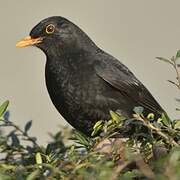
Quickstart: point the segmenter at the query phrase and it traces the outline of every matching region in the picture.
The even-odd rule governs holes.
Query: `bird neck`
[[[54,53],[47,55],[47,59],[46,66],[51,72],[56,74],[57,73],[63,73],[63,76],[68,76],[68,72],[69,73],[75,72],[74,73],[78,72],[81,67],[86,68],[87,65],[88,67],[88,64],[91,64],[93,60],[93,58],[89,58],[92,56],[92,51],[88,51],[82,50],[77,52],[73,52],[65,53],[66,52],[60,53],[60,51],[58,55],[56,52],[56,56]]]
[[[94,59],[95,58],[91,58],[98,50],[99,49],[93,41],[86,35],[83,36],[85,36],[84,39],[81,35],[78,39],[75,44],[67,46],[64,44],[56,44],[56,47],[50,48],[48,50],[47,49],[45,53],[47,57],[47,64],[46,62],[47,69],[52,72],[56,72],[67,73],[62,75],[66,76],[69,72],[70,73],[74,72],[74,73],[78,72],[81,67],[85,68],[88,64],[91,64]]]
[[[81,56],[85,54],[89,54],[93,52],[97,51],[97,49],[99,49],[94,42],[89,39],[84,39],[86,40],[79,40],[75,42],[76,43],[70,45],[61,43],[57,44],[58,43],[54,43],[54,46],[49,45],[49,46],[41,48],[41,49],[46,55],[48,59],[68,59],[72,57],[80,58],[78,57]]]

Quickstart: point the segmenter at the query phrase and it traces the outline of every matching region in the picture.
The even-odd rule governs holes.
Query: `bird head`
[[[16,46],[18,47],[35,46],[39,48],[45,52],[46,54],[51,53],[57,53],[55,54],[62,52],[72,52],[77,51],[81,49],[86,48],[90,46],[93,46],[94,44],[86,34],[78,27],[74,24],[68,20],[62,17],[58,16],[54,16],[45,19],[38,23],[31,31],[28,37],[25,38],[17,42]]]

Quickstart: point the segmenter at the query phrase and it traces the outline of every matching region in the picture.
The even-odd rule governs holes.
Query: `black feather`
[[[43,42],[36,45],[45,52],[47,58],[45,75],[47,88],[51,99],[53,103],[62,116],[75,128],[88,135],[91,133],[93,125],[100,119],[107,120],[110,118],[109,111],[111,110],[115,111],[119,109],[122,114],[131,118],[134,106],[144,106],[146,114],[152,112],[159,116],[164,111],[146,88],[133,74],[127,67],[110,55],[106,53],[96,46],[95,44],[81,29],[71,22],[61,17],[51,17],[42,21],[37,25],[33,29],[30,34],[33,37],[43,37]],[[54,34],[49,35],[45,33],[45,27],[49,24],[53,24],[56,28]]]

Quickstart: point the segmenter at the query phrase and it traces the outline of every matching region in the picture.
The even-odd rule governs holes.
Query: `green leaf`
[[[110,111],[111,119],[112,117],[113,121],[117,123],[121,121],[119,120],[121,120],[119,115],[116,113],[112,111]]]
[[[172,65],[174,64],[168,59],[161,57],[156,57],[156,59],[163,61]]]
[[[43,163],[41,153],[39,152],[37,152],[35,156],[36,162],[36,164],[42,164]]]
[[[99,125],[101,126],[96,127],[96,130],[95,128],[91,134],[91,136],[93,136],[97,135],[100,130],[102,130],[103,125]]]
[[[162,118],[162,122],[165,126],[169,126],[170,125],[170,121],[168,117],[163,113],[162,112],[161,120]]]
[[[176,120],[175,123],[174,128],[176,129],[180,129],[180,120]]]
[[[19,147],[20,143],[20,142],[17,136],[13,131],[10,135],[10,136],[12,140],[12,146]]]
[[[180,58],[180,50],[178,50],[176,54],[176,58]]]
[[[0,107],[0,117],[2,117],[7,108],[9,104],[9,101],[8,100],[4,102]]]
[[[133,111],[137,114],[142,114],[144,110],[144,108],[140,106],[138,106],[134,108]]]
[[[98,123],[97,121],[93,127],[94,130],[101,125],[102,125],[103,121],[104,120],[99,120]]]
[[[31,127],[32,125],[32,120],[31,120],[27,122],[24,129],[24,130],[26,134]]]
[[[154,120],[155,115],[153,113],[149,113],[147,116],[148,119],[153,120]]]
[[[52,151],[53,153],[53,151],[55,148],[54,143],[50,143],[48,144],[47,144],[45,153],[49,155]]]
[[[91,146],[90,145],[90,143],[86,137],[86,136],[81,133],[77,131],[75,131],[75,137],[77,141],[78,139],[78,143],[87,147]]]
[[[91,136],[93,136],[97,135],[98,132],[102,129],[104,122],[103,120],[99,120],[98,123],[97,121],[93,128],[93,133],[92,131]]]

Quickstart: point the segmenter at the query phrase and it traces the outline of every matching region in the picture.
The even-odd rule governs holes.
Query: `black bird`
[[[51,99],[53,103],[59,112],[73,127],[87,135],[91,134],[94,124],[101,119],[106,120],[110,119],[109,111],[112,110],[114,111],[119,110],[123,116],[131,117],[135,106],[140,106],[144,107],[145,113],[153,113],[157,116],[160,116],[164,111],[148,90],[146,88],[134,75],[128,68],[115,58],[102,50],[77,26],[65,18],[58,16],[54,16],[43,20],[34,27],[30,32],[30,36],[22,40],[15,45],[18,47],[23,47],[31,45],[38,47],[45,53],[47,58],[46,62],[45,75],[47,88]]]

